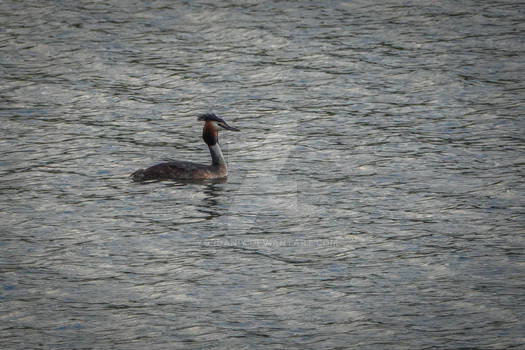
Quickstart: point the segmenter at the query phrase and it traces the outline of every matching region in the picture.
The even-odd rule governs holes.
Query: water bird
[[[218,142],[218,127],[232,131],[240,131],[239,129],[231,126],[227,123],[223,119],[212,113],[207,113],[198,116],[197,120],[204,121],[202,137],[204,141],[208,146],[211,157],[211,164],[209,165],[186,161],[173,161],[157,164],[145,169],[140,169],[131,174],[132,181],[139,182],[153,180],[197,180],[220,179],[227,177],[227,165]]]

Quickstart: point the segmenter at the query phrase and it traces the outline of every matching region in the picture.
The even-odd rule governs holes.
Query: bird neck
[[[210,152],[212,160],[212,165],[214,165],[225,166],[226,164],[223,154],[219,145],[219,143],[216,143],[212,145],[208,145]]]

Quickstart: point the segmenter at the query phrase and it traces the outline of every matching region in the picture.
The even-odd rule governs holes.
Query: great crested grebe
[[[225,160],[218,142],[218,136],[217,125],[227,130],[240,131],[240,130],[229,125],[221,118],[212,113],[199,115],[197,120],[205,122],[202,136],[210,151],[212,161],[210,165],[201,164],[185,161],[174,161],[157,164],[146,169],[140,169],[131,174],[132,180],[137,182],[151,180],[166,180],[171,179],[178,180],[200,180],[225,178],[227,175],[227,166]]]

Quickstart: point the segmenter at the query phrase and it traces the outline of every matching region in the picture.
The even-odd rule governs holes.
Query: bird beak
[[[223,128],[227,130],[236,131],[240,131],[240,129],[233,127],[229,125],[225,122],[219,122],[218,125]]]

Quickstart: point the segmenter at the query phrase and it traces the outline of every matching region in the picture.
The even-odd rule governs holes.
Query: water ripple
[[[0,3],[1,107],[0,213],[4,229],[0,243],[0,343],[3,348],[209,348],[461,348],[517,348],[523,343],[524,189],[523,86],[523,4],[505,2],[381,3],[364,1],[319,3],[260,2],[237,4],[200,1],[177,3],[162,0],[149,3],[108,1],[61,4],[5,1]],[[131,183],[128,177],[133,170],[167,159],[189,159],[206,163],[209,157],[195,115],[212,110],[243,131],[219,135],[229,166],[229,181],[213,183]]]

